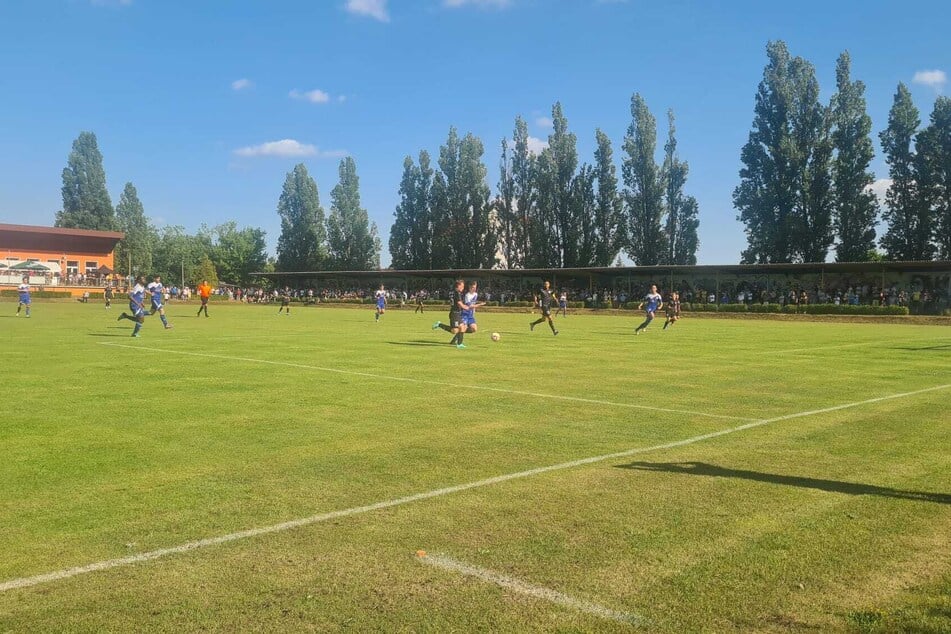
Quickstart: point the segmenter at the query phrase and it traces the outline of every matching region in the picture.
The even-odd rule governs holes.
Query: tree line
[[[656,162],[656,121],[643,98],[636,93],[631,100],[632,120],[623,144],[622,190],[619,185],[610,137],[599,128],[595,134],[596,148],[593,163],[579,163],[576,135],[570,131],[561,103],[552,107],[552,130],[544,150],[532,152],[526,120],[517,116],[511,139],[502,139],[497,190],[493,197],[487,184],[483,142],[470,133],[463,137],[452,127],[434,165],[427,150],[420,151],[417,160],[406,156],[389,243],[393,269],[493,268],[545,268],[611,266],[623,251],[638,265],[697,263],[699,211],[696,199],[684,192],[689,166],[678,156],[673,113],[668,112],[668,136],[661,165]]]
[[[745,227],[747,247],[741,255],[743,263],[824,262],[831,249],[839,262],[859,262],[885,258],[892,260],[925,260],[951,257],[951,98],[938,96],[928,125],[920,129],[920,115],[906,86],[899,82],[886,127],[879,134],[891,181],[882,202],[870,188],[876,178],[869,168],[874,155],[871,118],[867,115],[864,83],[851,78],[851,60],[847,51],[839,56],[836,67],[836,91],[828,104],[822,103],[814,66],[804,58],[792,56],[783,41],[767,44],[767,61],[755,100],[753,127],[741,154],[740,182],[733,194],[734,204]],[[880,207],[887,229],[876,243]]]

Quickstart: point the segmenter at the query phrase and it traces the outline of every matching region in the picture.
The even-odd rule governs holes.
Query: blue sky
[[[619,168],[631,94],[640,91],[663,127],[668,107],[676,112],[680,156],[691,165],[687,190],[698,198],[701,211],[701,263],[736,263],[745,241],[730,200],[738,180],[739,154],[750,128],[754,94],[762,72],[768,39],[786,39],[792,52],[815,63],[825,100],[833,93],[835,57],[847,48],[852,56],[854,77],[864,80],[877,143],[898,81],[909,84],[925,121],[951,70],[951,3],[943,2],[817,2],[581,0],[2,0],[0,12],[0,221],[50,225],[61,204],[61,174],[73,139],[84,129],[97,133],[114,203],[127,180],[135,183],[147,212],[158,224],[183,224],[190,230],[231,220],[266,229],[272,252],[280,230],[275,208],[286,172],[303,161],[316,179],[326,209],[341,154],[355,157],[365,205],[382,232],[384,265],[390,261],[386,247],[404,157],[425,148],[435,155],[450,125],[483,138],[491,186],[495,189],[500,140],[511,133],[516,114],[529,120],[531,135],[544,142],[552,102],[561,100],[584,161],[593,161],[595,128],[601,127],[612,139]],[[872,164],[878,179],[888,176],[880,154]]]

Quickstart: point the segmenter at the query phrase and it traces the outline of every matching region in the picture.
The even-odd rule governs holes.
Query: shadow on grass
[[[619,468],[713,477],[742,479],[853,495],[871,495],[945,504],[951,504],[951,495],[947,494],[903,490],[849,482],[808,478],[726,468],[701,462],[664,463],[634,462],[626,465],[615,465]]]
[[[88,336],[97,337],[117,337],[128,338],[132,336],[127,329],[127,334],[121,334],[123,335],[118,334],[98,333],[88,333],[87,332]]]
[[[444,342],[421,340],[412,340],[410,341],[390,341],[386,343],[391,345],[414,346],[423,346],[446,347],[450,345],[448,343]]]
[[[910,351],[924,351],[947,350],[951,350],[951,342],[946,344],[941,344],[929,346],[921,347],[894,347],[893,349],[899,350]]]

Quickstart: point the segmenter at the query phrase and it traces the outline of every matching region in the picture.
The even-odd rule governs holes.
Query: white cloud
[[[267,142],[257,145],[235,149],[234,154],[241,157],[268,157],[291,158],[309,157],[328,158],[338,158],[346,156],[347,152],[343,150],[320,151],[315,145],[302,143],[292,139],[285,139],[276,141]]]
[[[252,88],[254,85],[252,81],[246,78],[242,78],[232,82],[231,86],[234,91],[239,91]]]
[[[875,180],[872,184],[868,186],[867,190],[873,193],[877,196],[879,204],[883,205],[885,201],[885,197],[888,187],[893,183],[891,179],[884,178]]]
[[[513,0],[443,0],[443,6],[450,8],[460,8],[470,6],[480,8],[493,8],[500,9],[510,7]]]
[[[382,22],[389,22],[390,19],[387,7],[387,0],[346,0],[345,9],[349,12],[356,15],[369,17]]]
[[[314,103],[326,103],[330,101],[330,96],[328,93],[318,89],[307,91],[302,91],[295,89],[290,91],[289,96],[294,99],[305,100]]]
[[[931,87],[939,92],[947,81],[947,74],[942,70],[935,69],[929,70],[917,71],[914,75],[913,82]]]
[[[553,126],[553,122],[551,118],[546,116],[540,116],[535,119],[535,122],[538,127],[545,129],[551,129]]]
[[[535,137],[529,136],[527,144],[529,152],[536,155],[540,154],[542,151],[548,147],[548,142],[544,140]]]

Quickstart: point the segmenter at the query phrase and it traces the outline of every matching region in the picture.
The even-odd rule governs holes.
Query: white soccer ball
[[[491,334],[491,339],[496,342],[500,340],[501,338],[500,334],[496,332],[495,332]]]

